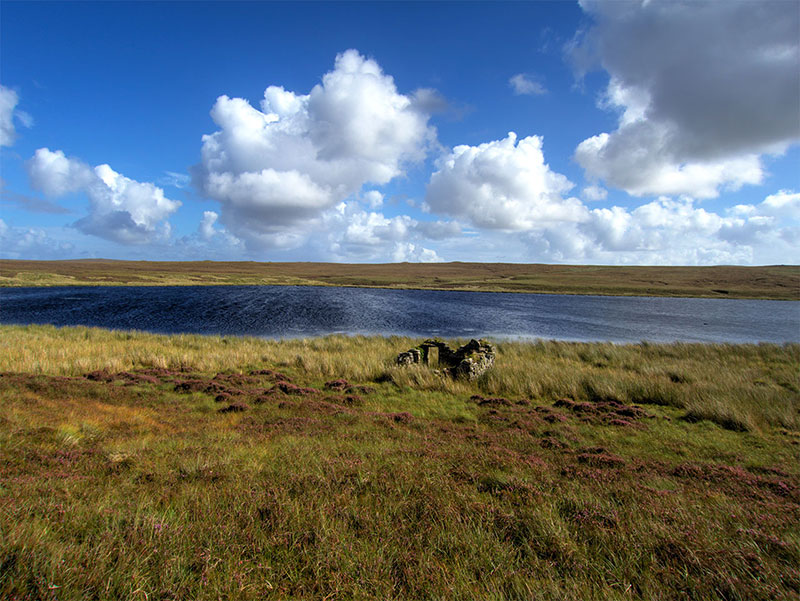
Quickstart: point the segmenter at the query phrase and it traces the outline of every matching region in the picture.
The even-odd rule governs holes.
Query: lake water
[[[256,336],[274,338],[317,336],[332,333],[456,337],[484,337],[496,339],[547,339],[626,342],[652,341],[657,342],[800,342],[800,302],[751,300],[553,295],[290,286],[203,286],[199,287],[69,287],[0,289],[0,323],[80,325],[119,329],[131,329],[162,333],[188,333]]]

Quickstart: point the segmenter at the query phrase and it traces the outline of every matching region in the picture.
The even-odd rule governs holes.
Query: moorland
[[[494,263],[372,264],[229,262],[200,261],[196,262],[119,261],[92,259],[88,260],[47,261],[0,260],[0,286],[136,285],[293,285],[373,287],[384,288],[575,294],[661,296],[725,298],[754,298],[784,300],[800,300],[800,266],[794,265],[748,267],[742,266],[682,267],[654,266],[586,266]]]
[[[497,343],[496,365],[475,381],[452,380],[426,366],[396,367],[393,357],[418,341],[401,338],[332,337],[287,341],[183,335],[168,337],[142,333],[42,326],[1,326],[0,335],[0,597],[10,599],[726,599],[788,599],[800,596],[800,345],[599,344],[549,341]]]

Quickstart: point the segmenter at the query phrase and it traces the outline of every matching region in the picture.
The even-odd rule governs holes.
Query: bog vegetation
[[[442,377],[429,367],[396,367],[394,356],[419,341],[402,338],[333,337],[286,341],[194,336],[164,336],[93,329],[2,326],[0,334],[0,597],[15,599],[287,599],[780,599],[800,596],[800,345],[624,345],[553,342],[498,343],[495,367],[473,383]]]
[[[698,267],[674,266],[591,266],[481,263],[379,264],[219,262],[177,262],[92,260],[46,261],[0,260],[0,286],[147,285],[282,285],[342,286],[535,293],[581,294],[800,300],[800,266],[720,266]]]

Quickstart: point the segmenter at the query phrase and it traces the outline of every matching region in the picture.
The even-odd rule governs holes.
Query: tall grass
[[[101,368],[116,371],[153,367],[205,372],[230,371],[243,372],[264,365],[275,365],[318,382],[340,377],[360,382],[388,379],[401,389],[452,394],[475,394],[540,399],[546,403],[564,397],[580,400],[615,400],[625,403],[670,406],[687,410],[690,419],[707,419],[739,431],[774,426],[800,430],[800,345],[668,344],[573,343],[553,341],[499,343],[496,366],[474,384],[450,380],[427,368],[404,368],[393,366],[396,354],[420,341],[399,337],[334,336],[309,339],[267,340],[251,338],[181,335],[171,336],[87,328],[57,328],[50,326],[4,326],[0,328],[0,371],[76,376]]]
[[[288,341],[112,332],[97,329],[0,326],[0,599],[648,599],[775,599],[796,597],[800,589],[800,500],[797,345],[623,345],[550,342],[498,344],[496,366],[475,383],[452,381],[427,368],[400,369],[393,358],[416,341],[402,338],[334,337]],[[178,391],[176,382],[263,369],[279,370],[299,384],[321,390],[307,397],[242,391],[250,407],[241,413],[222,413],[212,393]],[[95,370],[132,371],[155,367],[172,371],[160,379],[105,382],[78,377]],[[355,404],[323,390],[323,383],[337,377],[372,388]],[[631,402],[645,408],[629,421],[593,419],[585,408],[627,408]],[[268,375],[251,386],[263,388],[273,385]]]

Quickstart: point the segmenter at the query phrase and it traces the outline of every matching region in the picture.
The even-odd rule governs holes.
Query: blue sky
[[[800,235],[800,15],[796,2],[585,2],[410,3],[3,2],[0,8],[0,153],[1,164],[0,257],[35,259],[103,257],[125,259],[392,262],[399,261],[494,261],[593,264],[797,264]]]

